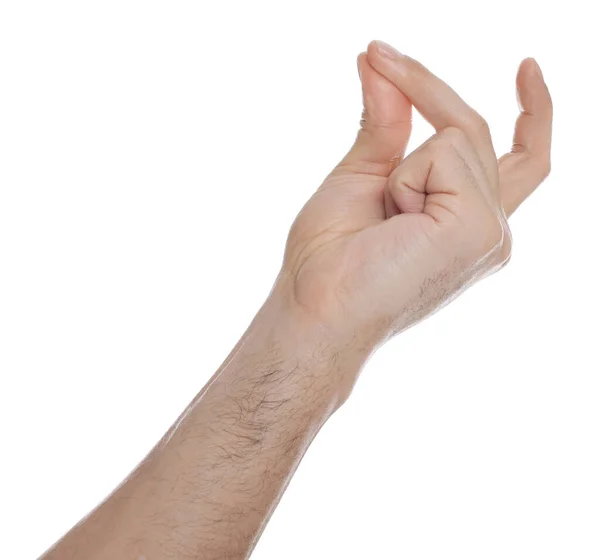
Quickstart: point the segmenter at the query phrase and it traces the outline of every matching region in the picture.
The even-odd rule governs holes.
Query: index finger
[[[369,61],[374,68],[391,82],[405,95],[424,118],[431,123],[438,132],[448,127],[460,128],[471,141],[479,154],[487,174],[493,185],[497,185],[497,160],[493,147],[487,122],[472,108],[446,83],[415,60],[400,53],[389,45],[380,41],[374,41],[369,44],[367,52]]]

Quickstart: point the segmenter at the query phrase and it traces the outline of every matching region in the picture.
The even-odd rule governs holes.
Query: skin
[[[90,559],[156,560],[164,558],[195,559],[244,559],[249,555],[311,441],[331,414],[346,401],[365,362],[380,345],[449,302],[468,286],[502,267],[510,259],[511,237],[507,219],[550,172],[552,101],[536,61],[525,58],[517,73],[517,90],[522,109],[516,124],[512,151],[497,159],[486,122],[446,84],[417,62],[381,42],[373,42],[358,58],[365,109],[355,144],[298,214],[289,234],[283,265],[272,292],[231,354],[159,443],[120,487],[41,558],[48,560]],[[434,126],[436,134],[404,158],[411,129],[412,106]]]

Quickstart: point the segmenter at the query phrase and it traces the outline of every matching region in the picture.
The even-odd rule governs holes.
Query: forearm
[[[248,556],[306,449],[324,422],[346,397],[361,362],[360,358],[341,358],[338,347],[313,325],[304,323],[277,299],[271,299],[263,308],[232,354],[169,432],[123,485],[90,516],[74,529],[46,555],[46,560],[78,558],[103,559],[153,559],[173,555],[178,558],[244,558]]]
[[[487,123],[450,88],[416,61],[377,41],[358,57],[365,104],[359,135],[352,149],[303,208],[290,230],[281,274],[271,297],[225,363],[147,458],[115,493],[46,555],[46,560],[126,560],[247,558],[301,458],[320,427],[349,394],[358,373],[371,351],[394,335],[424,319],[471,284],[509,262],[512,238],[506,219],[549,173],[552,103],[538,65],[532,60],[522,62],[516,81],[523,109],[515,128],[513,151],[497,161]],[[436,128],[436,134],[403,160],[411,129],[412,105]]]

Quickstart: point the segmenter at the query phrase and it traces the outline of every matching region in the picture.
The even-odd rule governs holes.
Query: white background
[[[384,39],[429,66],[489,120],[498,154],[508,150],[517,109],[513,82],[519,60],[530,55],[538,59],[555,100],[553,174],[513,218],[514,252],[509,267],[464,294],[448,308],[386,345],[369,363],[348,402],[323,429],[306,456],[252,557],[268,559],[597,559],[600,555],[600,396],[598,345],[598,127],[598,54],[600,47],[591,3],[445,1],[281,2],[86,2],[6,0],[0,6],[0,416],[2,444],[0,506],[3,559],[34,559],[117,485],[154,444],[229,352],[268,292],[279,267],[286,233],[297,211],[352,143],[360,117],[360,92],[354,57],[374,38]],[[413,148],[432,132],[417,118]]]

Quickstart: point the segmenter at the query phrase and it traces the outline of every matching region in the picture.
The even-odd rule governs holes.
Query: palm
[[[385,187],[390,173],[402,158],[410,136],[412,107],[406,96],[372,67],[363,53],[358,61],[363,91],[364,111],[361,129],[351,152],[328,177],[298,215],[288,242],[286,261],[294,279],[296,296],[303,304],[311,306],[316,313],[330,315],[350,312],[361,305],[361,293],[373,300],[363,288],[373,284],[373,277],[383,284],[386,276],[381,271],[390,270],[393,252],[398,250],[398,240],[392,240],[385,228],[386,216]],[[423,225],[416,214],[407,220],[405,233],[400,241],[404,244],[412,242]]]
[[[298,216],[288,246],[288,262],[295,280],[296,296],[300,303],[310,307],[314,313],[324,316],[345,316],[369,305],[375,313],[378,302],[385,308],[387,294],[393,291],[398,266],[406,266],[406,259],[397,262],[397,255],[409,255],[411,247],[427,238],[423,229],[431,225],[423,214],[402,215],[403,227],[395,227],[393,234],[387,227],[384,192],[388,177],[339,171],[326,179],[322,186],[308,202]]]

